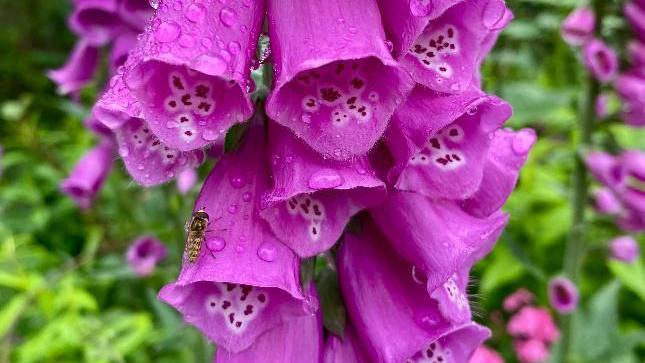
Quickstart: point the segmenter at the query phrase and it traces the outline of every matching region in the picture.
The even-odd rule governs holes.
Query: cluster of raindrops
[[[418,38],[410,49],[410,54],[418,59],[421,64],[426,68],[435,71],[440,77],[449,78],[453,75],[453,68],[446,62],[446,58],[459,54],[458,33],[455,27],[451,25],[447,25],[443,29],[430,33],[425,34]]]
[[[247,285],[228,283],[213,283],[214,287],[221,293],[219,295],[213,294],[206,296],[205,303],[205,310],[211,315],[217,315],[225,321],[225,325],[235,334],[242,334],[249,324],[253,322],[269,303],[268,294],[262,289]]]
[[[439,131],[436,136],[430,138],[428,142],[423,149],[411,157],[409,163],[412,165],[423,166],[434,165],[439,168],[449,171],[457,169],[466,164],[466,159],[463,153],[456,146],[463,142],[465,134],[463,129],[459,125],[453,124],[446,128]],[[447,142],[454,144],[453,148],[448,148]]]
[[[299,215],[309,223],[308,229],[310,238],[314,241],[316,241],[320,238],[321,234],[322,223],[325,218],[325,210],[323,205],[319,200],[313,199],[310,195],[302,194],[291,198],[287,202],[287,211],[293,216]]]

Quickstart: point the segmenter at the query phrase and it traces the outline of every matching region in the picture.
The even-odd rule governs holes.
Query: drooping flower
[[[60,183],[60,187],[63,192],[73,199],[76,204],[82,209],[86,209],[90,207],[93,200],[103,185],[113,165],[113,150],[112,145],[108,142],[103,142],[86,153],[78,162],[67,178]]]
[[[514,349],[518,358],[521,363],[542,363],[547,361],[550,354],[548,346],[545,342],[538,339],[530,339],[526,340],[518,340],[514,341]]]
[[[223,4],[216,0],[189,2],[178,0],[167,0],[155,13],[151,27],[144,32],[135,49],[129,56],[125,66],[124,81],[140,105],[142,114],[151,130],[158,139],[169,147],[181,151],[189,151],[204,147],[223,137],[226,131],[233,125],[250,118],[253,108],[247,90],[249,84],[251,57],[255,50],[264,12],[263,1],[241,2]]]
[[[471,359],[467,363],[504,363],[503,359],[499,353],[483,345],[478,347]]]
[[[513,312],[533,302],[535,296],[530,291],[525,288],[521,288],[516,291],[510,295],[505,298],[503,302],[503,307],[505,311],[509,312]]]
[[[626,124],[637,127],[641,127],[645,126],[645,75],[639,76],[635,72],[623,74],[615,81],[615,89],[622,101],[622,118]],[[643,67],[644,71],[645,73],[645,67]]]
[[[601,40],[597,39],[593,39],[583,46],[583,61],[588,71],[599,81],[604,83],[613,80],[617,74],[619,65],[616,53],[613,49]]]
[[[131,244],[126,253],[126,260],[131,270],[138,276],[143,277],[151,275],[154,271],[157,264],[165,259],[167,255],[167,249],[164,244],[159,241],[155,237],[146,235],[138,238]]]
[[[638,243],[633,237],[629,236],[623,236],[612,239],[609,243],[609,250],[612,258],[616,260],[628,263],[634,262],[639,256],[640,250]]]
[[[578,289],[572,281],[565,277],[559,276],[561,277],[556,277],[550,280],[548,286],[548,293],[550,304],[555,310],[562,314],[568,314],[572,312],[577,308],[579,296],[578,295]]]
[[[254,362],[273,363],[320,363],[323,350],[323,338],[322,319],[320,309],[317,313],[291,317],[283,323],[259,336],[251,347],[238,353],[233,353],[221,348],[217,350],[216,356],[213,363],[250,363]],[[315,289],[312,284],[309,289],[309,295],[317,300]]]
[[[525,306],[511,318],[507,326],[507,331],[512,336],[524,340],[534,339],[548,343],[552,343],[559,338],[560,333],[548,310],[539,307]]]
[[[48,71],[48,77],[56,83],[58,87],[58,93],[63,94],[73,93],[78,91],[91,81],[97,68],[99,59],[99,49],[90,44],[86,39],[80,39],[77,43],[68,60],[61,68],[54,70]]]
[[[397,111],[393,117],[385,140],[395,160],[395,165],[389,176],[397,189],[417,192],[432,198],[442,198],[460,200],[470,197],[478,190],[483,177],[485,161],[491,144],[492,135],[511,115],[512,111],[509,105],[496,97],[484,95],[481,91],[473,89],[457,95],[440,94],[418,85],[408,99]]]
[[[138,33],[129,29],[125,29],[117,34],[110,50],[108,64],[111,76],[118,73],[118,68],[125,65],[127,59],[130,51],[135,47]]]
[[[609,188],[603,187],[596,191],[595,196],[595,206],[597,211],[604,214],[612,214],[616,215],[620,213],[622,206],[621,202],[620,202]]]
[[[128,24],[131,28],[140,32],[143,31],[148,20],[152,17],[153,9],[150,5],[150,0],[121,0],[117,11],[122,21]]]
[[[326,339],[325,344],[323,358],[323,363],[368,363],[373,362],[368,357],[363,348],[351,324],[348,324],[345,329],[343,337],[339,337],[333,334],[329,334]]]
[[[412,264],[399,256],[371,223],[366,221],[362,224],[362,231],[359,235],[346,234],[338,253],[338,269],[341,287],[350,319],[367,354],[374,361],[389,363],[410,362],[414,363],[427,361],[431,356],[440,356],[447,360],[448,354],[457,362],[467,362],[474,351],[490,334],[488,330],[470,322],[453,324],[442,315],[435,299],[429,299],[425,284],[415,278]],[[451,285],[446,287],[446,291],[459,301],[460,293]]]
[[[477,72],[477,68],[485,50],[489,50],[490,34],[497,32],[507,25],[509,13],[503,0],[480,0],[466,1],[450,0],[436,1],[418,0],[410,1],[388,0],[379,0],[388,37],[393,42],[393,54],[416,81],[438,92],[453,93],[463,92],[468,88]]]
[[[626,18],[630,24],[636,36],[640,41],[645,42],[645,4],[640,3],[637,1],[631,1],[626,3],[624,7],[624,14]]]
[[[197,172],[193,169],[186,169],[182,171],[177,175],[177,189],[180,194],[184,195],[193,188],[198,181],[199,176]]]
[[[119,6],[119,0],[75,0],[73,12],[69,20],[69,26],[77,35],[85,40],[90,44],[94,46],[102,46],[109,43],[119,28],[120,20],[117,13]]]
[[[315,309],[310,299],[305,299],[299,283],[299,260],[293,252],[274,237],[268,226],[258,215],[259,199],[267,189],[268,174],[262,157],[265,146],[261,130],[253,126],[242,147],[236,152],[225,155],[217,164],[205,182],[195,205],[195,212],[201,211],[208,216],[198,244],[188,244],[182,270],[177,281],[165,286],[159,293],[160,298],[180,311],[187,322],[194,325],[221,348],[232,353],[238,353],[250,347],[260,336],[295,316],[305,315],[307,310]]]
[[[561,34],[564,40],[569,44],[573,46],[582,46],[593,38],[596,20],[595,15],[592,9],[586,6],[578,8],[571,12],[561,24]]]
[[[268,0],[269,29],[272,53],[277,77],[275,86],[267,101],[266,111],[271,118],[290,129],[318,152],[334,159],[347,159],[353,156],[367,153],[374,145],[385,130],[390,116],[412,88],[413,83],[393,59],[387,46],[378,8],[374,0],[302,0],[298,1],[280,0]]]
[[[268,207],[260,214],[269,224],[275,235],[302,257],[313,256],[330,248],[340,237],[351,216],[363,209],[376,205],[385,199],[385,184],[375,176],[367,157],[359,157],[346,161],[339,161],[324,158],[299,139],[289,129],[273,123],[269,126],[269,142],[268,153],[271,157],[273,189],[265,196]]]

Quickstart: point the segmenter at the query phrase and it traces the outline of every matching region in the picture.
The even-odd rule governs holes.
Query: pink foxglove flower
[[[368,357],[363,348],[352,326],[348,324],[345,329],[343,338],[339,337],[333,334],[329,334],[325,342],[323,358],[323,363],[368,363],[373,362]]]
[[[255,50],[264,12],[263,1],[240,2],[223,4],[217,0],[190,2],[178,0],[169,0],[163,2],[156,12],[149,28],[145,31],[136,48],[130,55],[125,67],[124,80],[127,86],[140,105],[142,114],[155,137],[169,147],[181,151],[189,151],[204,147],[223,137],[230,127],[249,118],[253,109],[247,90],[250,80],[251,56]]]
[[[622,118],[626,124],[637,127],[645,127],[645,66],[643,66],[643,75],[639,75],[634,72],[621,75],[615,82],[615,88],[623,103],[622,108]]]
[[[63,192],[72,198],[79,207],[83,209],[89,208],[93,200],[103,185],[113,165],[113,157],[112,144],[105,142],[95,147],[84,155],[78,162],[67,178],[60,183],[60,187]]]
[[[592,9],[588,7],[581,7],[576,9],[571,13],[567,17],[561,24],[561,34],[564,40],[569,44],[573,46],[579,46],[583,45],[593,38],[596,20]]]
[[[198,181],[199,176],[197,172],[193,169],[186,169],[182,171],[177,175],[177,189],[180,194],[184,195],[193,188]]]
[[[220,348],[217,351],[214,363],[249,363],[253,362],[274,363],[319,363],[322,356],[323,346],[323,338],[322,317],[319,309],[317,313],[296,317],[291,317],[283,323],[261,335],[251,347],[238,353],[233,353]],[[315,297],[315,290],[312,285],[310,289],[310,296]]]
[[[193,263],[186,255],[178,281],[164,287],[159,294],[160,298],[180,311],[187,322],[194,325],[221,348],[232,353],[238,353],[250,347],[263,334],[294,317],[305,315],[311,304],[304,296],[299,283],[299,261],[295,254],[272,234],[268,226],[258,215],[259,199],[266,190],[268,175],[262,157],[265,145],[260,130],[252,130],[244,144],[237,152],[225,155],[216,166],[208,177],[196,202],[195,212],[202,209],[209,217],[202,244]]]
[[[595,192],[595,205],[596,209],[599,213],[606,214],[616,215],[620,213],[622,208],[622,204],[620,202],[609,188],[604,187]]]
[[[272,123],[268,126],[270,143],[268,150],[271,160],[273,188],[266,196],[268,207],[261,214],[271,227],[274,233],[300,256],[305,257],[316,255],[328,249],[338,240],[351,216],[363,209],[376,205],[385,199],[385,184],[375,176],[367,157],[359,157],[346,161],[339,161],[324,158],[299,139],[288,129]]]
[[[438,1],[416,0],[410,1],[388,0],[379,0],[387,33],[393,44],[393,54],[418,83],[440,92],[459,93],[467,89],[475,76],[484,50],[489,50],[489,35],[498,31],[508,24],[509,13],[503,0],[480,0],[466,1],[446,0]]]
[[[639,256],[640,250],[638,243],[633,237],[629,236],[622,236],[614,239],[609,242],[609,250],[612,258],[616,260],[628,263],[634,262]]]
[[[599,81],[604,83],[613,80],[617,74],[619,65],[617,56],[615,51],[601,40],[597,39],[594,39],[585,44],[583,51],[583,61],[588,71]]]
[[[443,317],[436,301],[428,298],[425,283],[415,278],[413,264],[401,258],[388,244],[371,223],[363,223],[362,232],[358,235],[346,235],[338,253],[338,270],[343,294],[350,318],[367,354],[374,361],[389,363],[412,362],[422,362],[433,356],[442,356],[445,360],[449,351],[455,362],[467,362],[474,351],[490,334],[488,330],[470,322],[455,324]],[[446,292],[454,299],[454,304],[468,304],[466,298],[453,283],[446,285]],[[395,345],[392,339],[392,335],[397,337]]]
[[[413,83],[390,55],[382,25],[379,10],[374,0],[268,0],[269,29],[272,53],[277,77],[275,86],[267,102],[267,113],[275,121],[293,130],[295,134],[320,153],[335,159],[347,159],[353,156],[367,153],[374,145],[385,130],[389,119],[397,106],[403,102]]]
[[[58,69],[49,71],[47,76],[51,79],[58,85],[58,92],[61,94],[67,94],[76,92],[83,88],[86,84],[90,82],[93,77],[98,65],[99,57],[99,49],[84,39],[79,39],[66,64]]]
[[[119,4],[119,0],[74,0],[74,10],[69,20],[69,26],[78,36],[84,39],[89,43],[95,46],[103,46],[110,42],[115,33],[118,31],[120,20],[118,14]]]
[[[534,294],[524,288],[521,288],[516,291],[510,295],[505,298],[503,302],[503,307],[505,311],[509,312],[513,312],[523,307],[532,303],[534,299]]]
[[[165,259],[167,255],[167,250],[164,244],[152,236],[141,236],[131,244],[126,253],[126,259],[129,266],[136,275],[143,277],[148,276],[153,273],[157,264]]]
[[[121,0],[117,12],[122,21],[127,24],[133,29],[139,32],[143,31],[146,23],[152,17],[153,9],[150,5],[150,0]]]
[[[550,354],[548,346],[546,343],[538,339],[530,339],[526,340],[516,340],[514,343],[514,348],[518,358],[521,363],[543,363],[547,361]]]
[[[629,1],[624,7],[624,14],[631,26],[636,36],[640,41],[645,42],[645,6],[642,2],[634,1]]]
[[[558,339],[560,333],[551,316],[547,309],[531,306],[527,306],[523,308],[511,318],[507,326],[507,330],[510,335],[517,338],[525,340],[530,339],[534,339],[545,342],[551,343]]]
[[[468,363],[504,363],[504,361],[500,354],[493,350],[483,345],[479,346]]]
[[[484,166],[494,132],[511,116],[512,111],[510,106],[497,97],[484,95],[481,91],[472,89],[461,94],[440,94],[418,85],[408,99],[397,111],[391,121],[392,125],[388,131],[386,142],[395,159],[395,166],[388,176],[395,181],[396,189],[417,192],[432,198],[442,198],[460,200],[467,198],[477,191],[483,178]]]
[[[565,277],[555,277],[549,281],[548,288],[548,293],[550,304],[555,310],[562,314],[568,314],[577,309],[579,296],[578,289],[572,281]]]

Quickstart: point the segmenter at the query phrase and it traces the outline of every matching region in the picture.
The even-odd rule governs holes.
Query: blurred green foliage
[[[183,224],[190,212],[196,191],[180,197],[172,184],[147,190],[133,184],[119,162],[92,210],[82,212],[58,190],[58,184],[80,156],[97,141],[83,128],[81,122],[105,77],[101,77],[82,93],[80,104],[55,95],[55,87],[44,76],[45,70],[62,65],[75,40],[66,27],[67,2],[42,0],[0,1],[0,75],[0,144],[5,149],[0,180],[0,362],[210,362],[214,348],[173,311],[155,299],[159,288],[178,274],[183,236]],[[537,293],[539,304],[546,305],[546,280],[560,271],[565,242],[570,225],[569,187],[578,99],[583,75],[576,52],[561,42],[558,31],[560,21],[579,1],[570,0],[509,0],[516,19],[503,34],[483,69],[485,88],[512,102],[515,111],[509,127],[534,127],[541,136],[523,172],[517,189],[506,207],[512,220],[494,252],[477,266],[472,278],[477,282],[471,291],[479,320],[493,329],[495,335],[489,344],[500,351],[509,362],[514,362],[511,340],[504,332],[505,315],[499,310],[504,297],[522,285]],[[576,351],[580,362],[639,362],[644,357],[645,269],[642,259],[632,266],[606,260],[605,242],[620,233],[608,219],[595,216],[587,229],[588,250],[581,288],[584,306],[577,323]],[[122,257],[129,242],[143,233],[153,233],[168,245],[171,254],[151,278],[141,279],[130,273]],[[644,134],[625,127],[613,118],[599,126],[593,142],[614,151],[621,147],[643,147]],[[621,18],[609,16],[606,37],[620,48],[629,34]],[[621,2],[610,2],[607,13],[618,14]]]

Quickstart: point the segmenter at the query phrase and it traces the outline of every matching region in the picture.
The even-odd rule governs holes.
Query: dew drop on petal
[[[230,205],[227,210],[230,214],[234,214],[237,213],[238,209],[238,206],[236,205]]]
[[[250,202],[252,199],[252,193],[248,192],[245,192],[242,197],[243,201],[248,202]]]
[[[313,189],[325,189],[338,187],[344,183],[343,177],[335,171],[330,169],[322,169],[312,175],[309,180],[308,186]]]
[[[123,147],[119,147],[118,152],[120,156],[125,158],[126,157],[129,155],[129,148],[124,146]]]
[[[411,0],[410,3],[410,9],[413,15],[421,17],[429,15],[432,10],[432,1],[430,0]]]
[[[219,132],[218,134],[215,130],[209,129],[205,129],[202,135],[202,138],[207,141],[212,141],[216,140],[219,136]]]
[[[223,24],[228,27],[232,26],[236,23],[237,19],[237,15],[233,9],[226,7],[227,8],[223,8],[220,12],[220,19],[222,23]]]
[[[165,43],[165,42],[169,42],[173,41],[178,38],[181,32],[180,26],[173,22],[169,21],[165,22],[162,22],[157,28],[155,32],[155,37],[157,41]]]
[[[228,49],[231,54],[237,54],[241,51],[241,47],[240,43],[236,41],[233,41],[228,44]]]
[[[206,12],[206,10],[203,5],[199,4],[193,3],[186,9],[185,14],[186,18],[192,22],[196,23],[200,22],[204,19]]]
[[[246,184],[246,179],[242,176],[238,176],[240,175],[236,176],[232,176],[230,179],[230,183],[232,187],[238,189],[244,187]]]
[[[206,241],[206,245],[208,249],[212,252],[216,252],[220,251],[224,249],[226,245],[226,241],[223,238],[219,237],[213,237],[211,238],[207,238]]]
[[[271,262],[275,260],[276,256],[276,248],[270,243],[263,243],[258,249],[257,253],[259,258],[267,262]]]

